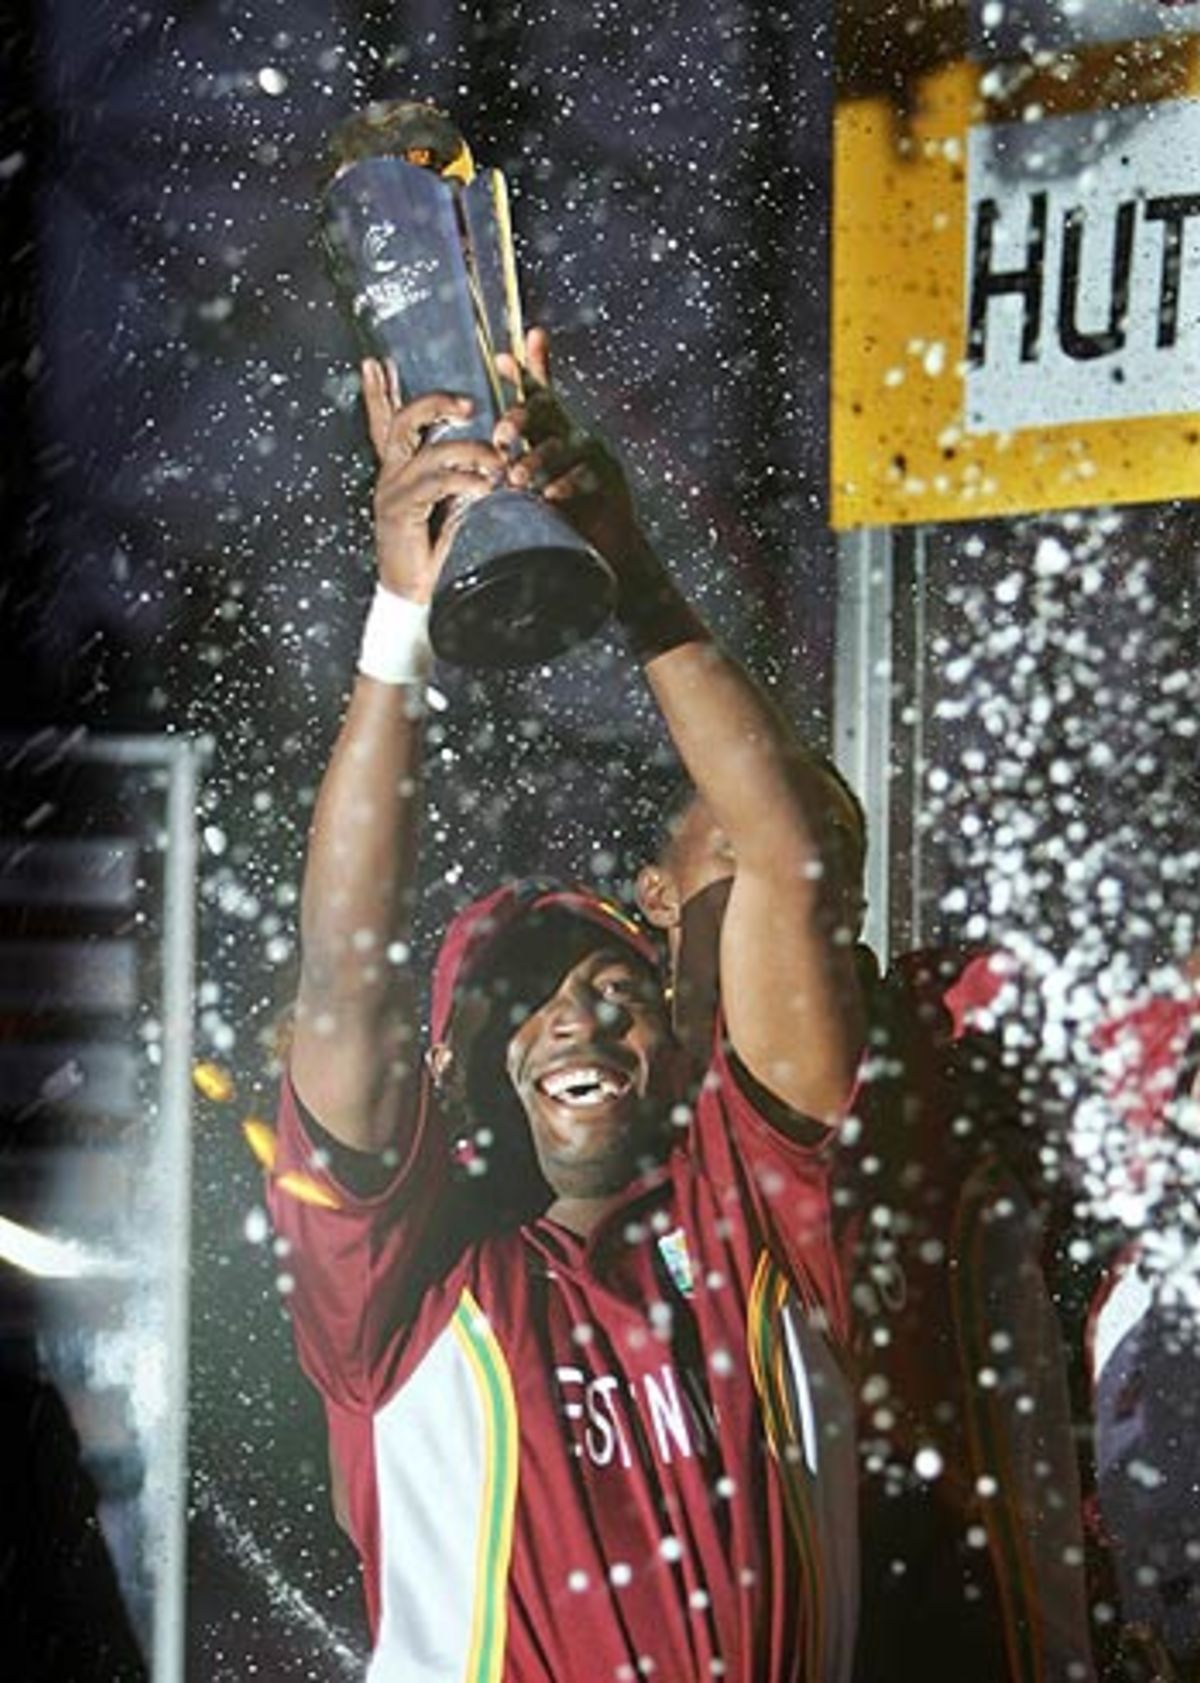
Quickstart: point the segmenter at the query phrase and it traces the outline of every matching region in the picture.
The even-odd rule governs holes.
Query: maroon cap
[[[501,886],[458,912],[447,927],[433,971],[431,1006],[431,1037],[435,1043],[444,1039],[453,1013],[456,990],[478,973],[482,960],[534,913],[554,910],[596,925],[657,970],[660,953],[649,935],[622,907],[584,887],[562,885],[546,879],[529,879]]]

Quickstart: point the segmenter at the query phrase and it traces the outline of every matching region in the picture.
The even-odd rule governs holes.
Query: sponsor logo
[[[559,1366],[556,1371],[561,1410],[573,1437],[572,1454],[598,1468],[630,1467],[635,1457],[643,1460],[646,1448],[661,1465],[702,1455],[716,1436],[709,1405],[699,1387],[669,1363],[655,1371],[648,1371],[635,1379],[623,1379],[613,1374],[591,1375],[576,1366]]]
[[[434,296],[433,278],[437,272],[438,264],[434,258],[416,258],[402,265],[396,264],[386,278],[368,283],[355,300],[356,311],[380,322],[406,313]]]

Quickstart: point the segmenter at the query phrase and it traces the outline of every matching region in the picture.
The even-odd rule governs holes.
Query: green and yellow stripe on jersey
[[[475,1571],[474,1610],[464,1683],[501,1683],[507,1632],[507,1590],[517,1488],[518,1450],[517,1410],[508,1366],[487,1318],[469,1290],[464,1287],[450,1327],[476,1383],[484,1422],[485,1474],[481,1496]]]
[[[756,1267],[747,1304],[747,1341],[752,1376],[762,1412],[768,1444],[779,1471],[787,1515],[797,1549],[803,1600],[810,1613],[804,1632],[805,1660],[802,1676],[822,1678],[826,1642],[824,1560],[809,1487],[817,1475],[811,1399],[801,1351],[788,1335],[787,1316],[799,1308],[791,1281],[767,1251],[762,1252]]]

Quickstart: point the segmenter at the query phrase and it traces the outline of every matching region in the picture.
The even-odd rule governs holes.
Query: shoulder
[[[698,1090],[695,1108],[697,1122],[706,1113],[719,1113],[729,1122],[756,1132],[763,1131],[774,1140],[784,1140],[791,1146],[813,1152],[825,1147],[836,1132],[842,1117],[817,1118],[796,1110],[778,1098],[748,1070],[731,1044],[723,1022],[718,1019],[710,1060]]]
[[[838,1130],[828,1119],[818,1119],[793,1111],[760,1086],[741,1063],[718,1023],[710,1062],[692,1097],[690,1125],[683,1134],[674,1157],[687,1172],[710,1182],[723,1201],[764,1194],[773,1198],[788,1189],[825,1183]]]

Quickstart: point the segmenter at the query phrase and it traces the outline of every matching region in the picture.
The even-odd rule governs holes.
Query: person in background
[[[1194,1173],[1197,1134],[1200,1130],[1200,954],[1176,968],[1173,986],[1113,1007],[1097,1030],[1096,1049],[1102,1058],[1120,1176],[1135,1194],[1146,1195],[1151,1231],[1128,1239],[1107,1262],[1093,1297],[1086,1335],[1086,1360],[1094,1417],[1095,1510],[1101,1542],[1109,1552],[1119,1614],[1114,1677],[1184,1683],[1200,1678],[1200,1506],[1197,1502],[1200,1351],[1197,1344]]]
[[[993,1015],[1012,970],[999,953],[948,951],[905,954],[882,979],[873,954],[860,943],[867,836],[863,809],[835,765],[821,754],[793,749],[795,765],[809,767],[821,791],[819,826],[839,939],[855,958],[868,1016],[868,1053],[849,1126],[843,1129],[834,1167],[835,1218],[852,1302],[860,1407],[863,1573],[858,1675],[863,1683],[968,1677],[1006,1682],[1094,1677],[1085,1579],[1080,1487],[1061,1331],[1042,1266],[1043,1221],[1036,1194],[1036,1148],[998,1054]],[[738,847],[700,791],[684,779],[667,809],[656,856],[638,875],[638,903],[670,943],[677,1033],[698,1051],[728,993],[719,957]]]

